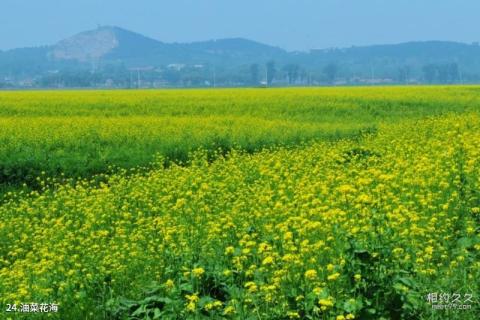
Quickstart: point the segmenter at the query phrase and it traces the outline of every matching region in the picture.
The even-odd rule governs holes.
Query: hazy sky
[[[465,42],[480,41],[480,0],[0,0],[0,49],[51,44],[84,30],[93,29],[98,25],[116,25],[167,42],[185,42],[232,37],[243,37],[293,50],[400,42],[422,40],[451,40]]]

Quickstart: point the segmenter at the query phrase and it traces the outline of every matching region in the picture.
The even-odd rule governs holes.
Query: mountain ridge
[[[265,53],[280,55],[292,55],[327,54],[341,54],[347,52],[367,50],[373,49],[386,51],[391,50],[393,51],[405,46],[416,47],[420,50],[425,50],[425,46],[435,47],[432,51],[437,52],[439,47],[446,49],[471,47],[480,48],[479,44],[471,44],[453,41],[434,40],[401,42],[392,44],[379,44],[344,47],[336,47],[317,49],[311,49],[307,51],[288,51],[279,47],[240,37],[224,38],[220,39],[189,42],[165,42],[116,26],[100,26],[96,29],[84,31],[59,41],[55,44],[32,47],[15,48],[7,50],[0,50],[0,54],[33,50],[39,51],[46,50],[49,58],[59,60],[74,60],[85,62],[90,59],[120,59],[137,54],[150,55],[150,50],[156,51],[175,48],[181,56],[185,56],[185,52],[200,54],[223,54],[227,53],[234,54],[247,50]],[[119,48],[120,47],[130,47],[129,49]]]
[[[110,70],[116,70],[115,77],[119,72],[124,74],[122,83],[126,83],[129,70],[159,70],[171,83],[174,79],[182,79],[181,75],[172,74],[172,68],[178,72],[186,67],[198,70],[189,72],[188,79],[178,80],[182,83],[196,81],[212,84],[211,74],[219,72],[230,79],[227,83],[255,83],[260,77],[259,70],[272,62],[269,82],[281,77],[290,84],[298,83],[298,79],[317,78],[316,82],[332,83],[341,78],[346,82],[356,79],[363,81],[382,81],[407,82],[437,81],[447,82],[458,81],[453,79],[480,79],[480,47],[477,43],[471,44],[449,41],[414,41],[395,44],[384,44],[338,48],[313,49],[309,51],[288,51],[278,47],[239,37],[183,43],[166,43],[117,26],[101,26],[96,29],[84,31],[62,40],[53,45],[29,48],[22,48],[0,51],[0,83],[5,79],[31,79],[44,78],[53,73],[79,74],[85,72],[94,72],[105,69],[104,74],[106,78],[113,77]],[[151,77],[164,82],[158,74],[152,74]],[[460,75],[446,77],[445,73],[455,73]],[[431,74],[426,75],[428,68],[432,69]],[[251,73],[249,81],[246,73]]]
[[[85,31],[63,40],[52,46],[52,58],[60,60],[75,60],[84,62],[90,60],[101,59],[126,60],[143,56],[158,56],[164,63],[174,55],[179,58],[198,60],[204,59],[209,60],[206,56],[211,54],[220,56],[241,54],[246,55],[251,52],[262,53],[285,54],[285,50],[243,38],[231,38],[183,43],[167,43],[115,26],[103,26],[93,30]],[[194,56],[199,56],[200,59],[195,59]]]

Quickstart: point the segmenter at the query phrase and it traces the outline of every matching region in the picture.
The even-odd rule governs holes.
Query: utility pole
[[[371,85],[375,84],[374,83],[374,69],[372,64],[370,64],[371,78]]]
[[[213,87],[216,88],[216,69],[214,65],[213,70]]]
[[[265,74],[265,87],[268,87],[268,64],[266,65]]]
[[[140,87],[140,70],[138,67],[137,72],[137,89],[141,88]]]

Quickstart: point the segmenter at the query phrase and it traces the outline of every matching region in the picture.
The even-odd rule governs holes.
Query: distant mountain
[[[207,79],[205,68],[203,74],[195,72],[186,78],[179,75],[172,75],[167,66],[173,66],[179,70],[185,66],[214,67],[221,70],[230,83],[247,83],[247,72],[253,72],[248,81],[255,83],[259,70],[252,69],[252,65],[257,64],[256,69],[263,68],[267,62],[274,60],[276,71],[272,78],[285,79],[291,84],[306,80],[308,73],[319,83],[323,81],[332,83],[341,79],[345,82],[375,80],[398,82],[436,82],[477,81],[480,77],[480,45],[435,41],[404,43],[400,44],[314,50],[307,52],[288,52],[280,48],[240,38],[214,40],[190,43],[165,43],[115,26],[104,26],[96,29],[80,33],[50,46],[0,51],[0,84],[3,79],[12,79],[37,78],[57,73],[75,73],[99,70],[104,70],[103,76],[108,78],[108,70],[116,69],[116,76],[124,70],[168,68],[163,72],[171,78],[178,78],[181,83],[196,81],[212,82]],[[160,78],[158,75],[150,76]]]
[[[217,63],[221,65],[235,66],[252,62],[261,62],[270,59],[287,56],[287,52],[279,48],[240,38],[190,43],[186,44],[172,43],[167,44],[121,28],[108,26],[98,28],[94,30],[83,32],[61,41],[54,45],[37,48],[24,48],[0,52],[0,74],[7,74],[28,73],[28,69],[34,72],[41,72],[42,70],[64,68],[76,69],[83,65],[89,68],[92,62],[113,63],[122,63],[129,67],[161,66],[176,63],[188,64],[203,63]]]
[[[444,69],[454,65],[458,70],[457,82],[475,82],[480,80],[480,46],[476,43],[470,44],[442,41],[425,41],[386,45],[377,45],[358,47],[325,49],[321,50],[312,50],[307,53],[300,53],[293,56],[289,61],[314,70],[319,70],[332,63],[336,65],[338,74],[344,77],[354,77],[380,79],[388,78],[395,82],[403,82],[411,78],[418,82],[435,82],[435,80],[425,79],[428,67],[436,74],[429,77],[443,78],[436,82],[454,82],[453,80],[445,80]]]
[[[71,60],[80,62],[97,61],[114,61],[121,62],[129,66],[138,67],[148,65],[156,66],[175,63],[183,63],[187,64],[200,63],[240,64],[248,62],[268,59],[274,57],[286,55],[284,50],[244,39],[224,39],[216,41],[211,41],[182,44],[175,43],[167,44],[118,27],[99,27],[98,29],[81,33],[60,42],[49,49],[49,57],[55,60]]]
[[[423,42],[412,42],[390,45],[378,45],[340,49],[313,50],[309,56],[309,62],[314,63],[321,63],[327,61],[339,61],[346,64],[357,64],[361,65],[368,64],[398,64],[414,66],[431,63],[443,63],[452,62],[465,63],[480,62],[480,46],[477,44],[467,44],[454,42],[438,41],[427,41]]]
[[[95,30],[83,32],[62,41],[53,46],[50,51],[50,57],[56,60],[73,60],[83,62],[105,60],[121,60],[127,62],[131,59],[141,59],[145,60],[153,55],[160,54],[175,50],[176,45],[168,45],[161,42],[127,30],[117,27],[100,27]]]

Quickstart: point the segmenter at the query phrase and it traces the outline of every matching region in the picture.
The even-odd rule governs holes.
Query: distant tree
[[[202,73],[202,70],[190,67],[186,68],[182,69],[180,73],[180,76],[182,80],[186,85],[187,86],[201,86],[202,82],[203,84],[206,76]]]
[[[449,83],[450,79],[450,69],[449,65],[443,64],[445,65],[440,65],[436,68],[438,68],[438,79],[440,83],[445,84]]]
[[[252,64],[250,67],[250,76],[251,76],[250,80],[252,85],[258,85],[259,83],[259,68],[258,64]]]
[[[275,78],[276,72],[275,62],[273,61],[269,61],[266,66],[267,70],[267,78],[266,80],[268,85],[272,85],[270,84],[272,83],[274,78]]]
[[[449,64],[433,65],[429,65],[424,67],[423,71],[427,73],[425,76],[427,81],[431,83],[432,74],[435,70],[435,79],[440,83],[446,84],[450,84],[458,82],[460,78],[460,73],[459,68],[457,63],[447,63]]]
[[[448,70],[448,79],[449,83],[454,83],[458,82],[459,78],[459,68],[457,63],[451,63],[447,66]]]
[[[437,66],[433,64],[427,64],[429,65],[425,65],[422,69],[424,76],[425,81],[430,84],[434,83],[437,77]]]
[[[407,83],[410,77],[411,68],[408,66],[403,66],[398,69],[398,74],[397,78],[399,83]]]
[[[338,73],[338,68],[337,64],[332,62],[323,68],[323,72],[325,76],[328,83],[332,84],[334,83]]]
[[[299,73],[299,78],[302,83],[302,84],[306,84],[310,85],[311,80],[310,77],[310,72],[306,71],[305,69],[301,69]]]
[[[299,76],[300,76],[300,68],[298,65],[294,64],[289,64],[284,67],[284,71],[286,72],[288,79],[289,84],[293,84],[297,81]]]
[[[163,77],[169,84],[173,85],[177,85],[180,83],[181,79],[181,75],[179,71],[172,69],[166,69],[164,73],[163,72]]]

